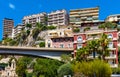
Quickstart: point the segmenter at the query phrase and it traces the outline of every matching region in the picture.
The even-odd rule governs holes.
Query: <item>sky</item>
[[[99,6],[100,7],[99,18],[100,20],[104,20],[108,15],[115,14],[120,14],[120,1],[118,0],[0,0],[0,39],[2,39],[3,29],[3,23],[2,23],[4,18],[9,18],[13,19],[15,23],[14,25],[16,26],[17,24],[22,22],[23,15],[24,16],[44,12],[50,13],[52,11],[65,9],[69,12],[70,9],[73,9],[86,8]]]

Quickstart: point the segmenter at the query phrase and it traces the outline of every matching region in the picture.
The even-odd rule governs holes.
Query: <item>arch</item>
[[[112,34],[108,34],[108,38],[112,39],[113,37],[113,35]]]
[[[78,36],[77,41],[80,42],[83,40],[81,36]]]

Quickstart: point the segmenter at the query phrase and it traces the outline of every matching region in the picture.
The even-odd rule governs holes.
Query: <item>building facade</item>
[[[70,17],[69,21],[70,19],[70,24],[75,24],[77,26],[81,26],[81,23],[85,22],[89,22],[98,21],[99,15],[99,7],[95,7],[93,8],[88,8],[80,9],[70,10],[70,14],[69,17],[70,15],[69,19]]]
[[[48,35],[49,39],[46,39],[46,47],[60,48],[73,48],[73,37],[72,28],[68,27],[69,28],[61,29],[60,29],[48,31]]]
[[[57,10],[57,11],[49,13],[48,16],[48,26],[51,25],[57,26],[61,26],[68,25],[68,14],[66,10]]]
[[[13,19],[5,18],[4,17],[3,24],[3,38],[7,37],[12,38],[12,30],[14,27],[14,20]]]
[[[108,38],[112,39],[111,40],[108,45],[109,51],[109,56],[106,56],[105,58],[107,62],[112,66],[110,67],[117,67],[118,65],[118,45],[117,47],[118,43],[118,37],[117,30],[93,30],[91,31],[87,31],[83,33],[79,33],[74,35],[74,54],[76,54],[77,50],[78,49],[83,47],[86,46],[87,42],[87,41],[95,39],[99,39],[101,36],[101,34],[105,33],[108,37]],[[90,53],[88,57],[88,58],[92,58],[93,60],[93,53]],[[97,57],[100,55],[96,52],[95,51],[95,56]]]
[[[105,21],[114,22],[120,21],[120,14],[115,14],[113,15],[109,15],[106,19]]]
[[[14,26],[13,33],[13,38],[17,36],[17,34],[21,33],[21,32],[24,27],[24,25],[22,24],[18,24],[15,28]]]
[[[47,23],[47,19],[46,21],[47,17],[47,14],[43,12],[44,13],[35,14],[27,16],[24,16],[22,20],[22,21],[24,25],[28,24],[32,24],[32,27],[35,27],[36,23],[38,22],[46,25]]]
[[[7,67],[6,66],[4,71],[3,69],[2,72],[1,77],[18,77],[18,76],[15,71],[16,67],[16,63],[14,59],[11,61],[11,66],[9,66],[9,63]]]

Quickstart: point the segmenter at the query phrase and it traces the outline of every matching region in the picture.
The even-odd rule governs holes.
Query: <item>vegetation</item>
[[[85,29],[84,27],[84,31],[86,31],[90,30],[90,27],[86,27]]]
[[[56,29],[56,26],[47,26],[48,31],[49,30],[53,30]]]
[[[104,23],[100,25],[99,26],[100,29],[113,29],[117,28],[117,24],[115,23],[109,22],[105,22],[107,23]]]
[[[73,76],[73,72],[72,65],[69,63],[65,64],[63,64],[63,65],[59,67],[58,72],[58,76],[60,77],[64,77],[65,75],[69,76],[67,75]]]
[[[33,74],[34,72],[34,77],[42,77],[40,76],[47,77],[57,77],[58,73],[57,75],[57,69],[60,68],[58,67],[62,65],[62,63],[56,60],[44,59],[39,59],[41,58],[37,59],[35,64],[34,67]]]
[[[73,32],[77,33],[81,31],[80,30],[79,28],[75,28],[74,30],[73,28]]]
[[[61,55],[61,61],[65,63],[67,63],[71,62],[71,55],[68,55],[65,54]]]
[[[76,62],[73,67],[74,71],[74,77],[82,77],[81,75],[83,75],[83,77],[106,77],[111,77],[112,71],[109,65],[110,64],[108,64],[103,61],[97,60],[93,60],[95,61],[88,62],[82,61],[84,62]]]
[[[31,63],[32,59],[33,58],[27,57],[22,57],[18,59],[16,67],[16,72],[18,76],[19,77],[26,77],[26,72],[27,66]]]
[[[40,42],[39,47],[45,47],[45,42]]]

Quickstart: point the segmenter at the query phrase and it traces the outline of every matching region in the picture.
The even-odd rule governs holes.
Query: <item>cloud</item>
[[[11,3],[9,3],[9,7],[12,9],[15,9],[15,5],[14,5]]]

